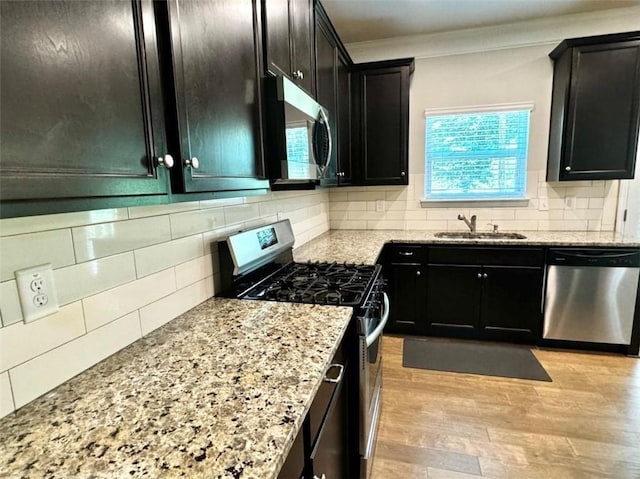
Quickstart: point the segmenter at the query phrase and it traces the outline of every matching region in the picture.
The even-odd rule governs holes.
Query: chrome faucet
[[[467,219],[464,214],[459,214],[458,216],[458,220],[463,220],[469,228],[472,233],[477,231],[476,230],[476,215],[472,215],[470,220]]]

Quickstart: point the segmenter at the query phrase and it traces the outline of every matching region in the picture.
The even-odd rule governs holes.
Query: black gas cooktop
[[[289,263],[242,295],[243,298],[250,299],[296,302],[302,303],[353,306],[361,306],[379,273],[379,266],[367,265],[332,263]]]

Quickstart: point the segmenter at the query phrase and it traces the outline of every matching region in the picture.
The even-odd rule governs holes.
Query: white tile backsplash
[[[330,217],[332,229],[404,229],[465,231],[467,227],[456,218],[460,212],[468,217],[475,214],[477,218],[478,230],[491,230],[489,223],[499,225],[500,230],[527,230],[614,231],[618,187],[619,181],[589,181],[550,183],[545,182],[546,171],[528,171],[527,188],[528,206],[514,206],[507,203],[503,206],[487,207],[478,202],[478,207],[470,207],[470,202],[461,202],[459,207],[434,204],[424,207],[419,203],[423,196],[424,174],[411,174],[408,186],[368,187],[330,190]],[[385,198],[384,211],[378,211],[376,200]],[[548,209],[540,211],[540,198],[548,205]]]
[[[0,372],[3,372],[86,333],[81,302],[77,301],[60,309],[57,313],[42,319],[28,323],[20,322],[0,329]]]
[[[202,234],[190,236],[140,249],[134,251],[137,276],[142,277],[165,269],[172,266],[200,257],[204,254],[204,247]]]
[[[87,330],[90,331],[172,293],[176,290],[175,272],[173,267],[169,269],[153,274],[93,296],[82,299]]]
[[[15,280],[0,283],[0,310],[2,317],[2,325],[5,326],[22,320],[22,312],[19,297]]]
[[[178,265],[175,268],[176,282],[177,289],[181,289],[189,285],[208,277],[212,276],[214,272],[213,267],[212,256],[209,254]]]
[[[120,208],[116,209],[108,209],[89,211],[35,216],[19,218],[0,219],[0,236],[5,236],[68,228],[85,225],[125,220],[129,218],[128,212],[126,208]]]
[[[138,310],[130,314],[50,351],[36,357],[9,370],[9,373],[16,409],[22,406],[123,348],[141,337],[141,333]]]
[[[171,239],[171,233],[168,216],[156,216],[152,217],[72,228],[76,258],[78,262],[86,261],[168,241]]]
[[[290,217],[296,236],[296,244],[302,244],[329,229],[329,191],[320,190],[299,192],[274,192],[259,196],[211,200],[0,220],[0,282],[0,312],[3,326],[0,330],[0,365],[9,370],[0,374],[0,417],[23,405],[139,337],[143,329],[145,334],[212,296],[219,283],[217,241],[234,231],[275,221],[280,217]],[[47,262],[53,263],[56,284],[62,307],[59,313],[24,325],[13,270]],[[14,406],[13,393],[17,399]]]
[[[191,284],[140,309],[140,317],[142,334],[145,335],[170,321],[174,318],[199,304],[212,295],[207,286],[212,284],[212,280],[210,276],[204,279]]]
[[[70,229],[62,229],[49,231],[10,236],[0,238],[0,281],[14,279],[14,271],[46,263],[51,263],[54,269],[76,263]]]
[[[0,418],[5,416],[11,413],[15,409],[9,376],[8,372],[3,372],[5,373],[0,373]]]
[[[136,276],[136,272],[133,252],[127,252],[54,270],[54,278],[57,289],[59,303],[63,305],[106,290],[134,280]]]

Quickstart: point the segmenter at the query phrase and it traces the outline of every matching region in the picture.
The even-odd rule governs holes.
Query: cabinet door
[[[301,428],[298,434],[278,475],[278,479],[298,479],[302,477],[304,472],[306,455],[305,456],[304,441],[304,428]]]
[[[169,150],[181,160],[172,177],[174,189],[186,192],[236,190],[267,187],[267,181],[257,179],[263,176],[261,118],[261,86],[258,63],[258,47],[255,2],[251,0],[180,0],[169,3],[169,22],[171,30],[175,96],[175,121],[171,122]]]
[[[328,113],[333,149],[332,147],[330,163],[323,184],[337,183],[338,128],[337,119],[338,114],[337,91],[337,46],[333,37],[320,16],[317,21],[316,36],[317,97],[318,103],[326,109]]]
[[[481,320],[481,337],[489,339],[503,339],[513,341],[533,341],[539,337],[541,318],[541,307],[543,283],[543,269],[531,267],[483,266],[483,288]]]
[[[573,48],[570,92],[564,148],[564,158],[560,173],[561,180],[616,179],[633,179],[638,142],[638,130],[640,123],[640,41]]]
[[[482,289],[482,270],[481,266],[435,265],[430,264],[428,267],[426,320],[428,325],[427,330],[428,334],[462,337],[477,337],[480,314],[480,301]]]
[[[337,154],[338,164],[338,183],[341,185],[348,185],[352,183],[353,177],[351,162],[351,77],[349,69],[350,64],[349,61],[339,49],[338,51],[337,74],[338,85],[337,88],[338,116]]]
[[[290,77],[293,73],[293,69],[291,61],[291,48],[290,41],[291,37],[289,19],[289,0],[263,0],[262,5],[264,22],[263,23],[264,34],[265,64],[267,71],[275,75],[279,74]]]
[[[298,85],[306,90],[312,95],[315,93],[314,62],[314,21],[312,4],[312,0],[289,0],[290,22],[292,39],[291,43],[292,49],[292,59],[291,64],[294,71],[299,72],[297,78],[294,78]]]
[[[385,331],[393,333],[420,334],[425,331],[425,293],[427,289],[425,269],[418,263],[408,263],[390,262],[383,272],[388,281],[388,289],[390,305],[390,316]]]
[[[169,191],[166,170],[155,166],[155,157],[166,153],[159,81],[159,67],[152,5],[150,1],[132,2],[24,1],[20,2],[0,2],[2,69],[0,83],[2,114],[0,154],[2,165],[0,189],[4,215],[8,200],[66,198],[89,198],[129,195],[164,195]],[[51,211],[56,202],[43,202],[41,213]]]

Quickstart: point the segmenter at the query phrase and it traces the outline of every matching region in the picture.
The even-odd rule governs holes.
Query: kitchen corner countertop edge
[[[294,250],[295,261],[323,261],[350,262],[370,264],[375,263],[385,243],[411,243],[435,245],[480,246],[538,246],[579,247],[617,247],[640,248],[640,238],[630,239],[623,239],[611,232],[561,232],[518,231],[527,237],[523,239],[507,239],[499,238],[463,239],[437,238],[434,231],[380,230],[331,230]]]
[[[0,421],[0,477],[103,477],[276,478],[350,321],[352,308],[212,298],[139,340]]]

